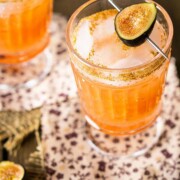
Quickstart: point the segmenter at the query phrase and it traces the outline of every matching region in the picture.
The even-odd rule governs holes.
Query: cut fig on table
[[[121,40],[127,45],[131,46],[135,46],[140,44],[144,42],[151,32],[154,26],[156,19],[157,13],[157,9],[154,3],[150,3],[146,2],[148,3],[142,3],[129,6],[120,11],[117,15],[115,19],[115,28],[116,32]]]
[[[22,180],[24,175],[24,170],[22,166],[9,161],[4,161],[0,163],[0,179],[3,180]]]

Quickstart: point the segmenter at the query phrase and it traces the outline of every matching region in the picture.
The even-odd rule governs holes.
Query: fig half
[[[150,34],[154,26],[156,19],[157,13],[157,9],[154,3],[150,3],[146,2],[147,3],[141,3],[132,5],[125,8],[116,15],[115,20],[115,28],[116,32],[121,40],[127,45],[131,46],[135,46],[140,44],[144,42],[145,38]]]
[[[23,167],[12,162],[6,161],[4,161],[0,163],[0,179],[3,180],[22,180],[22,179],[24,175],[24,169],[22,168]]]

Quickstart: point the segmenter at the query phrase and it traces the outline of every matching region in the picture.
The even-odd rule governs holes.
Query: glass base
[[[158,116],[156,123],[142,132],[139,133],[134,135],[124,137],[122,136],[112,136],[104,133],[98,130],[97,130],[87,123],[86,124],[86,130],[88,142],[92,148],[96,149],[95,150],[103,155],[114,157],[127,158],[133,157],[134,158],[142,155],[146,153],[157,144],[157,143],[161,136],[163,132],[164,128],[164,122],[162,118]]]
[[[4,91],[21,88],[31,88],[35,86],[45,79],[45,77],[49,74],[51,70],[53,65],[52,56],[48,48],[41,53],[27,62],[20,63],[16,64],[0,64],[0,91]]]

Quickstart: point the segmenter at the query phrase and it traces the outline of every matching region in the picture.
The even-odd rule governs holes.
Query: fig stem
[[[158,51],[162,56],[168,60],[170,59],[167,57],[167,56],[160,48],[153,40],[148,37],[146,37],[146,41],[150,43],[152,46],[153,47],[157,50],[155,51]],[[116,9],[120,12],[121,10],[122,9],[118,7],[113,1],[114,0],[108,0],[109,3]]]

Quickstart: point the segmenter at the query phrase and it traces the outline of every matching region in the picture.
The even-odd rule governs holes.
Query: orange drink
[[[99,128],[104,132],[116,135],[126,135],[135,133],[144,129],[151,125],[156,119],[160,112],[161,108],[161,95],[163,90],[165,77],[168,64],[167,62],[160,71],[162,71],[160,76],[152,75],[138,83],[122,87],[118,87],[111,85],[106,85],[100,82],[95,82],[89,79],[81,73],[75,69],[74,64],[73,67],[74,73],[79,91],[79,93],[84,110],[89,122],[93,121],[96,125],[94,126]]]
[[[9,1],[4,0],[6,1],[0,2],[0,63],[5,63],[9,64],[12,63],[16,63],[29,60],[31,58],[36,55],[40,52],[47,46],[49,39],[48,33],[47,31],[50,20],[52,8],[52,0],[13,0]]]
[[[139,132],[145,129],[153,124],[159,115],[161,110],[161,99],[164,87],[169,61],[160,54],[150,45],[146,41],[140,45],[133,47],[126,46],[118,37],[114,28],[114,21],[117,11],[104,0],[92,0],[83,5],[74,13],[69,22],[67,30],[67,41],[70,53],[71,61],[72,66],[81,102],[87,122],[95,128],[107,134],[125,136]],[[171,44],[173,33],[172,23],[168,15],[164,9],[157,4],[158,11],[157,20],[150,36],[151,39],[170,57]],[[123,7],[128,5],[129,1],[120,0],[118,5]],[[131,1],[132,5],[137,1]]]

